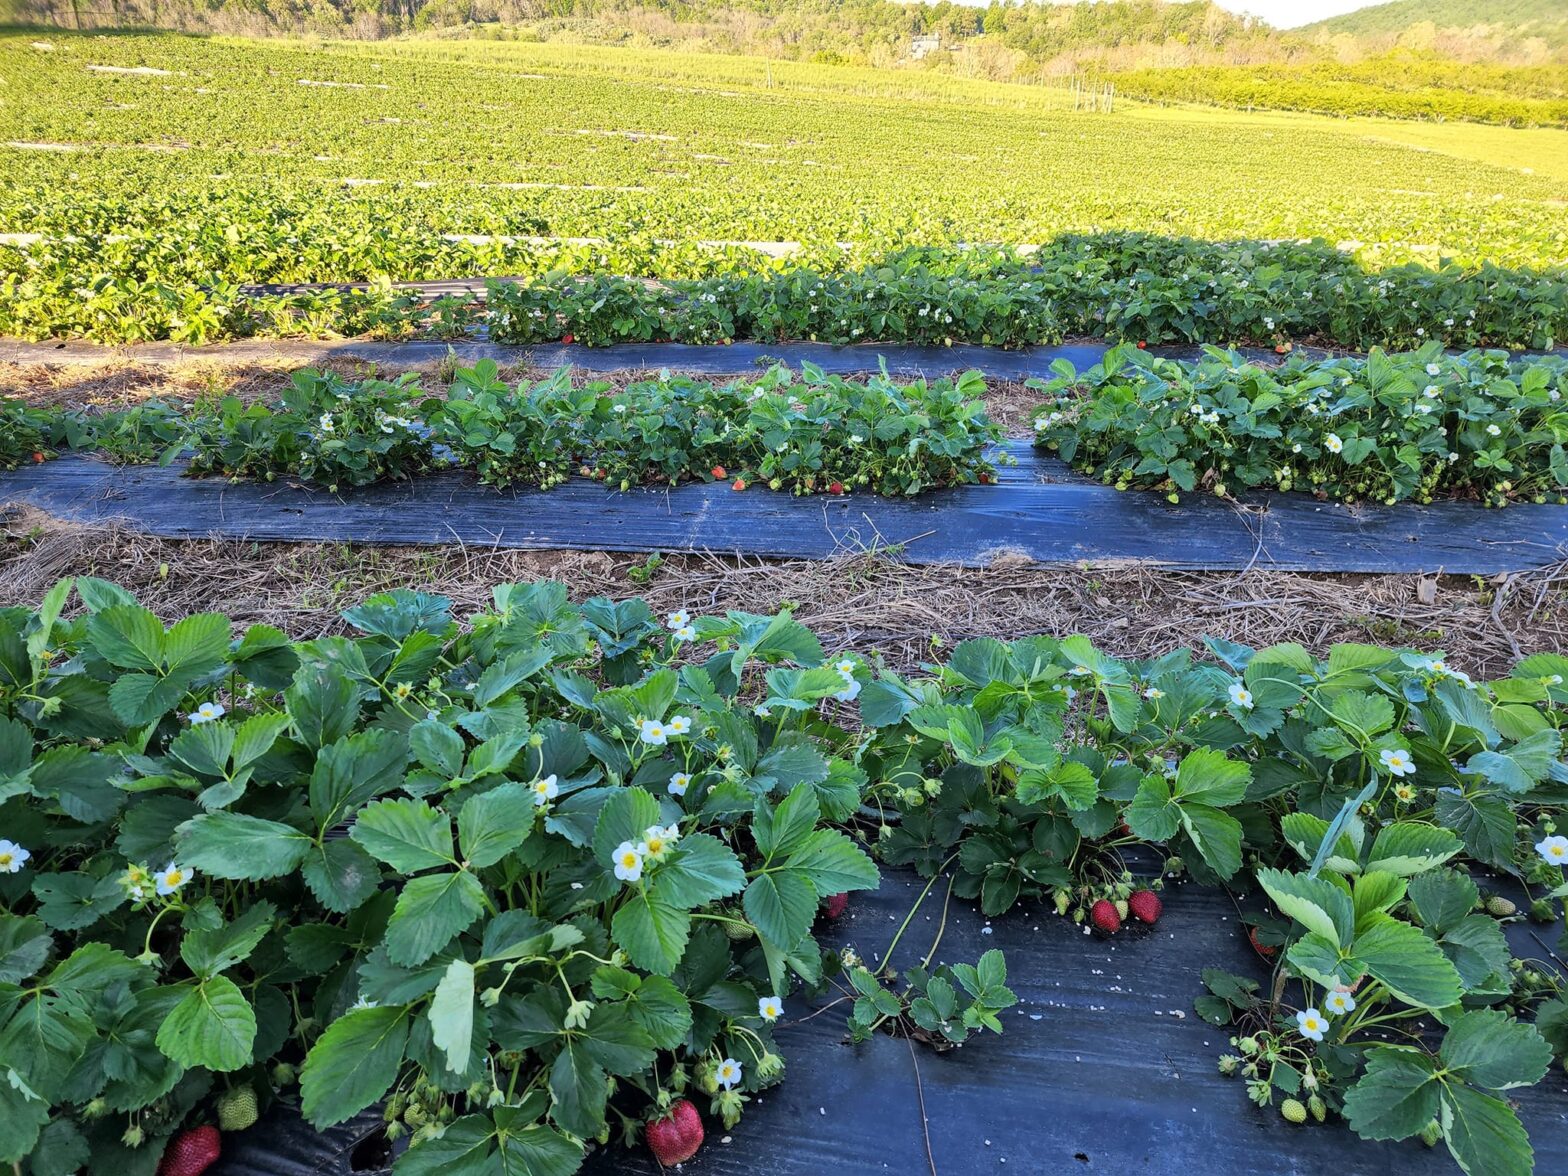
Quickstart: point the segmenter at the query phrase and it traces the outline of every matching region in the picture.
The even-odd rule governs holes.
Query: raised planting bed
[[[1424,1170],[1440,1141],[1469,1173],[1526,1176],[1568,1158],[1561,1116],[1568,977],[1548,935],[1564,893],[1568,657],[1520,659],[1503,677],[1475,681],[1438,651],[1335,645],[1322,659],[1291,643],[1121,662],[1080,636],[933,646],[932,663],[906,675],[828,647],[788,613],[656,613],[642,600],[572,602],[563,584],[499,585],[492,606],[459,620],[446,597],[398,588],[342,613],[342,633],[307,641],[213,612],[165,623],[121,588],[99,579],[61,580],[34,606],[0,609],[0,1163],[145,1176],[198,1152],[278,1175],[361,1151],[363,1115],[384,1103],[398,1176],[566,1175],[653,1169],[636,1153],[671,1101],[688,1124],[706,1118],[714,1170]],[[309,1145],[282,1127],[289,1106],[315,1129],[361,1126]]]
[[[1496,574],[1553,564],[1565,552],[1568,414],[1559,407],[1568,368],[1561,359],[1512,360],[1502,352],[1445,356],[1433,345],[1419,352],[1259,366],[1234,353],[1211,351],[1198,363],[1152,358],[1130,347],[1115,348],[1082,374],[1062,355],[1052,361],[1053,380],[1036,381],[1035,449],[1009,441],[986,413],[983,377],[903,381],[884,372],[853,381],[805,362],[799,375],[780,365],[724,383],[664,372],[627,381],[574,382],[564,367],[540,382],[511,385],[491,358],[455,369],[443,395],[428,395],[415,373],[390,381],[297,370],[275,403],[149,401],[99,414],[0,400],[0,466],[23,467],[0,490],[10,499],[83,522],[124,520],[160,536],[404,543],[458,542],[523,548],[725,552],[813,559],[847,549],[891,548],[914,562],[984,565],[1003,555],[1044,563],[1140,561],[1178,568]],[[48,461],[60,449],[187,465],[107,467],[77,458]],[[1051,449],[1077,461],[1094,484],[1041,454]],[[1166,498],[1117,494],[1133,486],[1159,488]],[[223,482],[180,479],[179,473],[224,476]]]
[[[1540,568],[1568,555],[1568,509],[1527,504],[1496,511],[1473,503],[1363,507],[1321,503],[1301,494],[1259,495],[1244,506],[1199,496],[1172,505],[1156,494],[1125,493],[1084,479],[1022,442],[1005,446],[1018,465],[998,467],[998,484],[964,486],[899,500],[864,494],[800,498],[755,487],[738,493],[727,483],[688,484],[661,490],[613,491],[586,479],[573,479],[550,490],[496,490],[479,485],[472,474],[449,471],[332,494],[291,482],[259,483],[183,477],[179,466],[116,466],[91,457],[69,456],[0,475],[0,503],[27,504],[78,524],[122,521],[151,534],[173,538],[233,537],[260,540],[328,540],[396,544],[462,544],[546,550],[587,549],[639,552],[704,551],[783,557],[823,557],[847,549],[891,549],[910,563],[985,565],[1004,555],[1051,563],[1136,561],[1182,569],[1275,568],[1300,571],[1415,572],[1489,575]]]
[[[1140,1173],[1169,1176],[1227,1172],[1314,1176],[1327,1172],[1421,1176],[1454,1170],[1447,1159],[1414,1143],[1374,1143],[1358,1139],[1341,1121],[1295,1126],[1248,1102],[1241,1081],[1217,1073],[1233,1030],[1204,1024],[1194,1010],[1205,968],[1219,968],[1267,983],[1271,971],[1252,949],[1232,898],[1223,890],[1186,883],[1166,892],[1164,913],[1154,929],[1131,928],[1110,939],[1094,938],[1042,902],[989,919],[968,902],[952,901],[936,960],[973,960],[989,949],[1004,951],[1017,1004],[1001,1015],[1005,1030],[944,1054],[881,1033],[858,1045],[849,1044],[843,1003],[823,1011],[839,990],[791,1007],[775,1034],[789,1061],[785,1081],[752,1104],[733,1133],[708,1116],[705,1149],[683,1170],[727,1176],[818,1176],[825,1172],[966,1175],[981,1173]],[[379,1112],[318,1134],[301,1120],[293,1101],[279,1105],[257,1130],[238,1135],[211,1176],[338,1176],[387,1170],[374,1161],[385,1153]],[[889,942],[925,882],[908,871],[883,871],[879,890],[854,896],[846,916],[818,930],[824,947],[851,947],[872,961]],[[1543,1174],[1568,1163],[1567,1082],[1555,1074],[1535,1087],[1513,1092]],[[892,962],[901,969],[920,963],[943,920],[941,885],[925,900]],[[590,1176],[658,1176],[661,1170],[650,1154],[613,1147],[591,1154],[582,1171]],[[1543,955],[1527,923],[1508,926],[1509,944],[1525,959]],[[1548,943],[1556,942],[1560,925],[1532,928]]]
[[[679,372],[725,375],[754,371],[778,361],[794,367],[811,362],[828,373],[847,374],[874,371],[884,364],[895,374],[941,374],[972,369],[994,378],[1049,377],[1055,360],[1065,359],[1081,369],[1102,361],[1110,346],[1091,342],[1007,349],[969,344],[922,346],[891,344],[837,345],[805,342],[741,343],[708,346],[678,343],[628,343],[599,347],[555,342],[529,345],[470,340],[396,342],[359,339],[322,341],[290,340],[246,340],[205,345],[152,342],[116,347],[77,341],[43,342],[0,340],[0,363],[39,364],[70,366],[119,361],[158,365],[194,362],[313,364],[332,359],[361,360],[389,371],[440,363],[449,358],[467,367],[487,358],[501,364],[526,364],[541,368],[569,367],[593,373],[667,368]],[[1164,358],[1197,360],[1203,352],[1198,346],[1161,346],[1148,349]],[[1243,347],[1238,353],[1259,361],[1279,357],[1274,351]],[[1322,348],[1303,348],[1307,354],[1328,355]]]

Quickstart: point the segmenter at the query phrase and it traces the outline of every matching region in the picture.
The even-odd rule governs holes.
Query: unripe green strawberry
[[[1114,904],[1119,917],[1124,921],[1128,918],[1129,910],[1128,902],[1124,899],[1117,899]]]
[[[1486,908],[1487,912],[1498,918],[1505,918],[1516,914],[1517,910],[1516,904],[1501,896],[1493,896],[1486,901]]]
[[[220,1130],[224,1132],[236,1132],[245,1130],[254,1125],[259,1117],[256,1093],[251,1086],[238,1086],[225,1091],[218,1100],[218,1117]]]
[[[1322,1098],[1314,1094],[1308,1100],[1308,1108],[1314,1119],[1319,1123],[1326,1122],[1327,1108]]]
[[[1553,922],[1555,918],[1555,911],[1551,902],[1545,899],[1537,899],[1532,904],[1530,910],[1530,918],[1535,921],[1545,923]]]
[[[754,937],[754,931],[750,924],[742,921],[728,920],[721,924],[726,935],[731,941],[740,942],[748,941]]]
[[[1418,1133],[1423,1144],[1428,1147],[1435,1147],[1442,1137],[1441,1125],[1434,1118]]]
[[[1296,1124],[1301,1124],[1306,1122],[1308,1115],[1307,1107],[1295,1098],[1283,1100],[1280,1106],[1280,1112],[1287,1121]]]

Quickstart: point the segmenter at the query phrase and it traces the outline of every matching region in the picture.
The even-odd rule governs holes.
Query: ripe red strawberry
[[[842,916],[847,908],[849,900],[848,892],[828,896],[823,902],[823,912],[829,919],[836,919]]]
[[[574,335],[569,333],[563,335],[561,338],[561,343],[567,345],[574,343]]]
[[[204,1125],[181,1132],[173,1137],[164,1152],[157,1169],[157,1176],[199,1176],[218,1160],[221,1150],[219,1130],[211,1125]]]
[[[991,483],[992,479],[991,475],[988,473],[983,471],[978,474],[978,482],[983,485]]]
[[[1114,904],[1108,900],[1100,899],[1093,904],[1090,911],[1090,921],[1095,928],[1106,935],[1113,934],[1120,930],[1122,923],[1121,918]]]
[[[649,1121],[645,1124],[645,1139],[660,1165],[667,1167],[683,1163],[694,1157],[704,1141],[705,1133],[699,1112],[688,1099],[680,1099],[673,1104],[667,1116]]]
[[[1137,344],[1138,349],[1142,350],[1146,349],[1147,345],[1146,341],[1140,340]]]
[[[710,472],[712,476],[715,480],[724,480],[727,476],[727,472],[724,466],[720,465],[715,465]]]
[[[732,484],[732,489],[736,491],[745,491],[747,484],[743,478],[737,477]]]
[[[42,451],[34,451],[32,454],[32,460],[34,463],[41,464],[46,460],[45,455]]]
[[[1277,955],[1277,947],[1264,944],[1259,940],[1256,927],[1251,927],[1248,933],[1249,941],[1256,952],[1265,960],[1272,960]]]
[[[833,481],[828,488],[828,492],[833,495],[839,495],[843,494],[844,490],[843,484],[838,481]]]
[[[1129,912],[1141,922],[1152,925],[1156,923],[1162,912],[1163,906],[1160,897],[1151,890],[1142,889],[1132,892],[1128,899]]]

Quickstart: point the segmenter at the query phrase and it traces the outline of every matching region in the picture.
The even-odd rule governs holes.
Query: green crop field
[[[816,248],[817,264],[841,267],[912,245],[1043,244],[1062,234],[1130,230],[1211,240],[1323,238],[1374,267],[1404,262],[1552,266],[1568,256],[1568,132],[1120,106],[1112,115],[1074,112],[1065,91],[929,75],[639,50],[442,41],[307,44],[146,35],[22,34],[0,40],[0,329],[12,334],[206,338],[258,329],[221,321],[239,283],[361,281],[590,272],[661,278],[699,278],[796,264],[747,249],[718,250],[696,242],[788,242]],[[164,308],[158,316],[135,309],[150,298]]]

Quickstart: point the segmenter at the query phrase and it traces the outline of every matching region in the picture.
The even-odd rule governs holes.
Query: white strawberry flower
[[[1488,435],[1494,437],[1500,436],[1502,431],[1499,426],[1494,423],[1490,423],[1486,425],[1485,430]]]
[[[1396,777],[1402,777],[1415,772],[1415,766],[1409,752],[1405,748],[1382,749],[1379,757],[1383,768]]]
[[[639,723],[639,734],[642,742],[652,745],[661,746],[666,744],[668,736],[667,728],[657,721],[644,719]]]
[[[0,839],[0,873],[13,874],[19,872],[32,855],[29,851],[16,843],[6,839]]]
[[[156,876],[156,891],[158,895],[165,896],[172,895],[186,884],[195,872],[170,861]]]
[[[676,628],[672,631],[673,638],[679,642],[686,642],[695,639],[695,630],[693,626],[689,625],[683,625]]]
[[[671,629],[678,629],[689,624],[691,619],[689,614],[685,609],[680,609],[669,614],[667,618],[667,627]]]
[[[614,855],[614,873],[616,878],[628,882],[637,882],[643,873],[643,856],[637,845],[629,841],[624,841],[616,849]]]
[[[758,1008],[758,1016],[766,1022],[775,1022],[782,1014],[782,1002],[777,996],[770,996],[759,999]]]
[[[1338,454],[1343,450],[1343,441],[1337,434],[1331,433],[1325,437],[1325,446],[1331,453]]]
[[[675,716],[669,720],[666,726],[668,734],[672,736],[683,736],[690,732],[692,724],[690,718],[686,716]]]
[[[677,797],[684,796],[691,782],[691,775],[684,772],[677,772],[668,780],[667,791]]]
[[[679,838],[679,829],[677,825],[666,826],[652,825],[645,831],[643,840],[636,848],[642,857],[658,861],[663,859]]]
[[[1568,864],[1568,837],[1557,835],[1547,837],[1540,842],[1536,844],[1535,848],[1539,856],[1548,863],[1558,865]]]
[[[1235,682],[1230,685],[1228,692],[1231,702],[1236,705],[1248,710],[1253,709],[1254,701],[1251,693],[1241,682]]]
[[[203,703],[193,712],[188,715],[188,719],[192,725],[198,725],[214,721],[220,718],[226,713],[226,709],[220,704],[210,701]]]
[[[1355,1010],[1356,1004],[1352,993],[1346,989],[1337,989],[1326,996],[1324,1001],[1325,1007],[1330,1015],[1345,1015]]]
[[[1314,1041],[1322,1041],[1328,1025],[1327,1019],[1315,1008],[1308,1008],[1297,1013],[1298,1031],[1305,1037]]]
[[[556,799],[559,794],[559,786],[556,774],[552,774],[536,781],[532,785],[535,805],[541,807]]]
[[[719,1063],[714,1073],[715,1082],[727,1090],[731,1089],[741,1081],[742,1073],[741,1064],[733,1059],[727,1058]]]
[[[1440,365],[1436,363],[1429,363],[1425,369],[1426,373],[1430,376],[1437,376],[1441,374],[1442,369]]]

